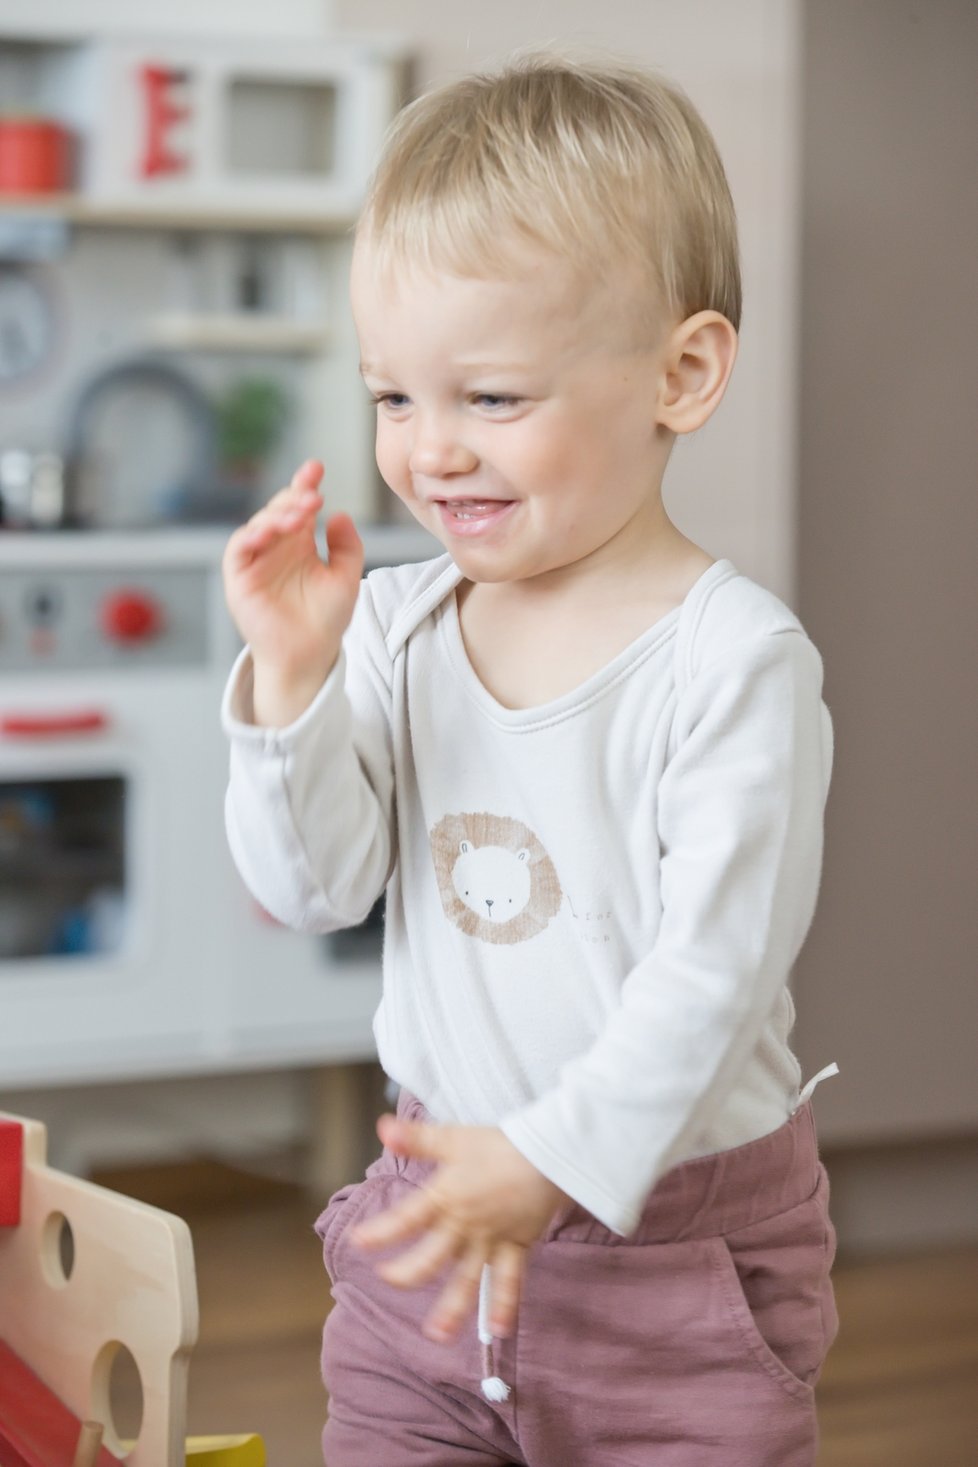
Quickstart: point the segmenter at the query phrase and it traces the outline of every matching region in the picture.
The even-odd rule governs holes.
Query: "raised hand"
[[[279,727],[293,721],[310,703],[337,659],[343,635],[354,612],[363,566],[363,547],[351,517],[341,512],[327,520],[328,565],[320,556],[315,541],[316,517],[324,501],[319,489],[324,467],[318,461],[308,460],[296,471],[291,482],[230,537],[223,559],[224,588],[229,610],[244,641],[250,646],[254,668],[254,717],[257,723]]]

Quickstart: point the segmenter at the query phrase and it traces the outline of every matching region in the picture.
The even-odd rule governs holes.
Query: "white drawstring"
[[[482,1360],[483,1378],[481,1382],[481,1388],[484,1395],[488,1400],[496,1402],[507,1400],[510,1394],[510,1387],[500,1378],[494,1374],[493,1349],[493,1336],[489,1329],[489,1304],[491,1284],[491,1269],[489,1265],[484,1265],[480,1279],[478,1314],[478,1335],[482,1349]]]
[[[833,1061],[811,1078],[800,1092],[796,1110],[802,1106],[811,1096],[817,1086],[823,1079],[839,1073],[839,1065]]]

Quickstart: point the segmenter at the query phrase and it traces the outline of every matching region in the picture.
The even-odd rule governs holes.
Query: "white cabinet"
[[[88,222],[238,224],[252,228],[346,229],[355,216],[383,134],[401,95],[403,55],[396,44],[382,41],[226,39],[186,36],[104,37],[85,41],[5,35],[0,25],[0,87],[17,109],[37,112],[68,127],[74,138],[73,186],[63,196],[4,199],[5,208],[51,209]]]

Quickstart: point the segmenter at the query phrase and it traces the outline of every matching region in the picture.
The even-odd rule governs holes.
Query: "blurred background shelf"
[[[272,216],[264,204],[214,207],[202,202],[142,199],[129,202],[103,202],[77,191],[44,195],[0,194],[0,216],[55,219],[81,226],[187,230],[221,230],[266,233],[301,233],[342,236],[352,228],[356,217],[355,210],[310,212],[300,209],[286,209]]]
[[[326,326],[320,322],[309,323],[284,317],[241,314],[221,314],[172,313],[152,318],[148,323],[148,339],[155,346],[173,349],[314,354],[325,348],[328,338]]]

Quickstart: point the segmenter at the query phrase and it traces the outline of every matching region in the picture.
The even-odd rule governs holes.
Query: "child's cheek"
[[[406,454],[399,449],[396,436],[392,433],[390,424],[379,422],[377,430],[375,452],[378,468],[386,484],[398,497],[405,501],[411,497],[411,476],[407,464]]]
[[[556,492],[566,493],[567,488],[580,475],[581,455],[574,451],[574,437],[572,433],[558,434],[527,431],[515,436],[508,445],[514,474],[541,493]]]

